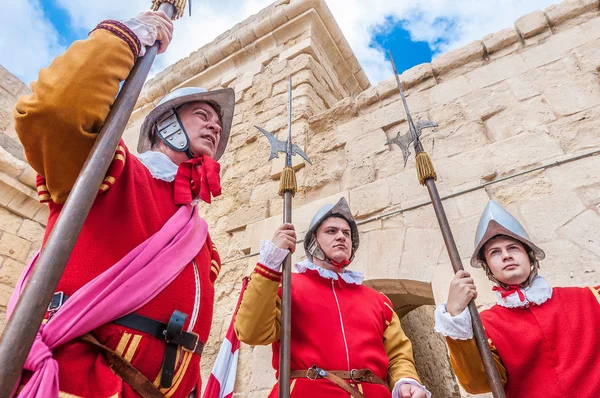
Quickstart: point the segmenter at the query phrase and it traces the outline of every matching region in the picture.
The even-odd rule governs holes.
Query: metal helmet
[[[314,257],[323,260],[327,258],[319,246],[316,239],[316,233],[323,221],[330,217],[339,217],[344,219],[349,224],[351,232],[352,251],[351,253],[350,262],[352,261],[359,246],[359,234],[357,225],[353,217],[346,199],[342,197],[335,205],[329,204],[324,205],[314,216],[305,235],[304,242],[304,247],[307,257],[312,261]]]
[[[230,88],[208,91],[202,88],[192,87],[185,87],[174,90],[163,98],[159,103],[146,117],[142,125],[137,148],[139,154],[151,149],[152,138],[156,134],[167,145],[175,151],[185,152],[190,156],[189,148],[190,144],[188,136],[179,119],[177,108],[184,104],[198,101],[218,104],[223,112],[220,116],[222,125],[221,138],[214,157],[217,161],[221,157],[226,148],[232,123],[235,101],[235,92]]]
[[[475,248],[470,262],[473,267],[481,268],[483,259],[479,256],[480,251],[487,241],[498,235],[505,235],[513,238],[519,241],[531,249],[536,260],[543,260],[545,257],[545,252],[532,242],[528,234],[521,224],[505,209],[495,201],[491,200],[484,210],[479,222],[476,233],[474,244]]]

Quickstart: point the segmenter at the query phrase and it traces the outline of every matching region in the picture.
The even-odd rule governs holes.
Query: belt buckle
[[[53,313],[59,310],[64,302],[64,293],[65,292],[61,291],[53,294],[53,296],[48,306],[47,311],[51,313]]]
[[[183,331],[180,333],[187,333],[193,335],[195,338],[193,345],[193,349],[192,347],[191,349],[184,346],[182,346],[182,349],[185,351],[191,352],[195,352],[197,348],[199,340],[199,336],[197,333],[191,332],[183,332]]]
[[[362,377],[359,379],[354,377],[354,372],[359,370],[357,369],[352,369],[350,372],[350,379],[355,382],[358,383],[360,383],[362,381],[363,377]]]
[[[319,368],[315,365],[314,365],[308,369],[307,368],[306,377],[311,380],[315,380],[319,378],[323,378],[327,376],[327,372],[323,369]],[[311,376],[311,372],[312,370],[314,376],[312,378]]]

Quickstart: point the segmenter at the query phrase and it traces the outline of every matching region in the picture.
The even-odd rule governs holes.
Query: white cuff
[[[396,383],[392,392],[392,398],[402,398],[400,394],[400,387],[405,384],[408,384],[413,385],[419,387],[423,390],[425,391],[427,398],[431,398],[431,392],[428,391],[425,386],[422,385],[414,379],[410,378],[402,378],[397,382]]]
[[[152,46],[155,42],[157,38],[157,29],[154,25],[147,24],[135,18],[132,18],[121,22],[134,32],[140,41],[141,47],[139,57],[143,56],[146,52],[146,46]]]
[[[468,340],[473,338],[473,330],[469,311],[467,306],[460,314],[453,316],[447,312],[446,303],[443,303],[438,306],[435,311],[435,330],[445,336],[457,340]]]
[[[283,261],[289,252],[290,250],[282,249],[274,245],[271,241],[267,240],[261,240],[260,245],[260,254],[259,263],[275,271],[279,272]]]

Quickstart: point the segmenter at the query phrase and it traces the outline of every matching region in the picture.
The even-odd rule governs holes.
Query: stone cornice
[[[315,46],[320,49],[341,75],[340,80],[348,95],[356,95],[371,86],[368,79],[328,8],[323,0],[280,0],[247,19],[220,35],[213,41],[162,71],[146,84],[135,107],[137,109],[158,99],[176,87],[189,82],[200,75],[220,75],[224,79],[220,82],[224,87],[236,77],[234,73],[228,83],[227,76],[248,61],[249,56],[255,57],[257,52],[264,53],[269,49],[273,49],[274,44],[284,44],[291,37],[278,37],[291,27],[300,19],[309,15],[318,19],[324,28],[320,34],[312,37],[313,42],[318,41]]]

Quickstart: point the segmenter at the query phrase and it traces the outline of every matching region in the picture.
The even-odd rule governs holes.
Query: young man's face
[[[489,240],[483,247],[486,263],[496,278],[501,282],[508,285],[517,285],[526,281],[530,274],[531,270],[530,260],[525,248],[521,242],[512,238],[505,236],[499,236]]]
[[[349,225],[346,220],[338,217],[329,217],[324,221],[317,230],[316,237],[318,243],[321,249],[329,259],[339,263],[350,259],[352,251],[351,230]]]
[[[221,133],[222,127],[217,113],[209,104],[202,102],[192,102],[181,106],[179,110],[179,116],[190,140],[190,150],[196,156],[207,155],[214,158],[216,152],[221,138]]]

